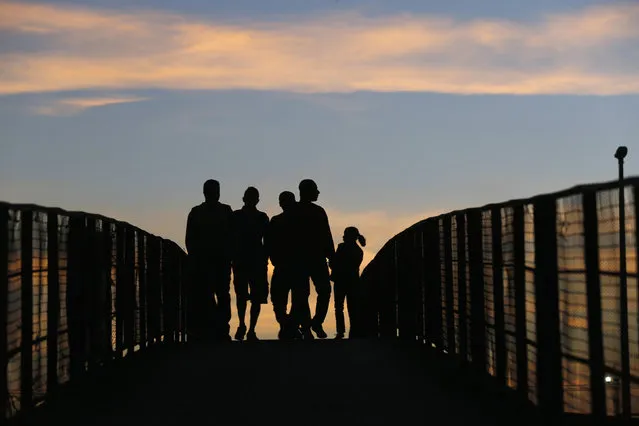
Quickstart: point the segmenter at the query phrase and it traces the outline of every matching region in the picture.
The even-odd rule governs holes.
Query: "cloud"
[[[40,115],[63,116],[76,115],[88,109],[110,105],[143,101],[147,99],[142,97],[116,96],[118,97],[94,97],[90,98],[86,97],[60,99],[53,101],[40,104],[33,108],[33,112]]]
[[[40,40],[38,52],[11,51],[0,55],[4,68],[0,78],[0,94],[9,94],[88,89],[118,90],[143,88],[184,89],[237,89],[280,90],[302,93],[372,91],[423,91],[466,94],[616,94],[639,93],[639,75],[636,64],[629,60],[639,47],[639,3],[602,5],[568,13],[545,16],[534,22],[521,22],[493,19],[462,21],[440,16],[403,14],[392,16],[369,18],[354,12],[338,15],[309,16],[277,21],[252,21],[225,23],[200,17],[146,10],[124,11],[44,4],[1,2],[0,29]]]

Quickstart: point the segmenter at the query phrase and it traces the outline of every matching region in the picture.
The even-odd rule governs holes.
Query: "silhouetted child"
[[[337,332],[336,339],[342,339],[345,333],[344,310],[344,302],[346,298],[350,326],[350,338],[354,335],[353,330],[357,331],[359,323],[359,269],[363,259],[363,252],[357,243],[364,247],[366,243],[365,237],[361,235],[356,227],[347,227],[344,232],[343,239],[343,243],[340,243],[332,260],[330,265],[331,269],[331,279],[334,283],[334,300]]]

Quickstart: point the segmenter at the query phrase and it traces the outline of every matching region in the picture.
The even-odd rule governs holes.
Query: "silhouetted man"
[[[187,249],[191,276],[189,298],[189,335],[197,340],[208,339],[230,340],[229,331],[229,322],[231,317],[230,302],[231,240],[231,228],[232,210],[230,206],[219,202],[220,194],[220,183],[213,179],[205,181],[203,189],[205,202],[192,208],[188,216],[185,242]]]
[[[294,228],[294,218],[296,203],[295,196],[292,192],[284,191],[279,195],[279,204],[283,212],[271,218],[265,240],[265,246],[269,257],[274,268],[271,284],[271,299],[275,316],[280,326],[278,338],[287,339],[301,337],[298,330],[300,326],[308,331],[307,336],[313,337],[310,333],[310,313],[308,307],[309,285],[307,278],[305,282],[300,279],[300,269],[297,242],[301,237]],[[290,292],[292,296],[292,308],[290,314],[287,314],[288,297]]]
[[[311,321],[311,328],[316,334],[318,338],[326,339],[327,335],[323,329],[323,325],[329,306],[331,290],[327,260],[331,260],[335,252],[334,244],[326,212],[322,207],[314,203],[318,199],[319,191],[315,182],[310,179],[304,179],[299,183],[300,200],[295,209],[296,220],[300,237],[300,250],[302,273],[302,278],[307,282],[309,278],[313,281],[317,294],[317,299],[315,313]]]
[[[234,283],[239,323],[235,336],[235,340],[243,340],[246,334],[247,340],[258,340],[255,330],[261,309],[261,304],[267,304],[268,298],[267,257],[263,242],[264,235],[269,223],[269,219],[266,213],[259,211],[256,207],[259,201],[259,191],[252,186],[246,189],[243,199],[245,205],[240,209],[233,212],[233,225],[235,236],[235,252],[233,262]],[[249,300],[251,301],[250,320],[248,334],[245,323],[246,307]]]

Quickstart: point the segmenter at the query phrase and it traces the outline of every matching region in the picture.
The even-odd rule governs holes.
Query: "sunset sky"
[[[389,1],[319,0],[222,1],[198,0],[101,0],[0,2],[0,201],[33,203],[104,214],[133,224],[184,246],[184,227],[189,208],[201,202],[202,183],[210,177],[221,181],[223,201],[239,209],[244,188],[255,185],[261,192],[260,208],[271,216],[280,212],[276,198],[283,189],[295,191],[301,178],[315,178],[321,192],[319,202],[328,212],[337,244],[345,227],[355,224],[366,237],[365,264],[388,238],[420,219],[438,213],[561,189],[580,183],[616,178],[614,152],[618,145],[628,145],[627,174],[639,172],[634,149],[639,136],[639,2],[634,1],[540,0],[534,2],[401,0]],[[269,306],[261,326],[265,337],[273,314]]]

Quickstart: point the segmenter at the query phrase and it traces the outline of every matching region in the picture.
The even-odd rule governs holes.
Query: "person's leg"
[[[336,338],[340,339],[344,337],[345,331],[344,308],[345,293],[343,283],[340,281],[335,281],[334,286],[334,303],[336,323],[336,329],[337,333]]]
[[[247,336],[247,340],[258,340],[255,330],[261,310],[261,305],[268,303],[268,287],[267,264],[261,260],[250,265],[250,275],[249,279],[251,307],[250,314],[250,321],[249,330]]]
[[[278,266],[274,268],[271,283],[271,300],[275,317],[280,327],[280,336],[284,331],[287,320],[287,313],[288,293],[284,289],[284,279],[282,267]]]
[[[331,289],[328,267],[325,260],[323,261],[315,261],[311,266],[311,273],[310,275],[316,290],[317,296],[315,314],[311,321],[313,332],[314,330],[319,338],[326,338],[327,336],[322,326],[328,311],[330,301]]]
[[[238,327],[236,331],[235,338],[237,340],[243,340],[246,333],[246,327],[245,320],[248,296],[248,280],[246,268],[235,264],[233,267],[233,281],[236,298],[236,305],[238,316]]]
[[[346,301],[349,320],[349,338],[358,337],[357,333],[359,332],[358,313],[358,298],[356,292],[355,283],[349,282],[345,284],[348,286],[345,290]]]
[[[293,316],[292,324],[300,328],[305,339],[312,339],[314,335],[310,332],[311,324],[311,318],[308,300],[310,293],[310,284],[308,274],[302,269],[296,266],[291,268],[291,283],[292,305],[291,313]]]
[[[215,333],[217,325],[216,318],[216,305],[214,295],[214,286],[215,282],[213,266],[200,262],[194,267],[187,306],[191,314],[189,320],[189,334],[192,335],[191,341],[204,341],[211,340]]]
[[[215,294],[217,299],[216,306],[216,319],[218,335],[222,340],[230,340],[229,331],[229,324],[231,317],[230,284],[231,266],[229,262],[221,262],[216,266],[217,272],[215,275]]]

